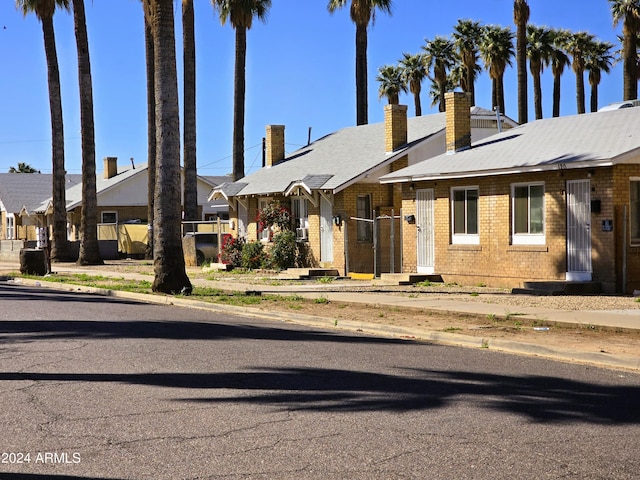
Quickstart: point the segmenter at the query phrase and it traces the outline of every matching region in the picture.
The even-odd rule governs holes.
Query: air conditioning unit
[[[299,241],[308,241],[308,228],[296,228],[296,240]]]

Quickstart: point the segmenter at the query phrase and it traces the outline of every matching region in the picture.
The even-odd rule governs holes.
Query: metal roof
[[[470,149],[451,154],[442,154],[381,177],[382,183],[436,179],[495,175],[530,171],[553,170],[563,168],[581,168],[610,165],[627,161],[636,153],[640,153],[640,108],[629,108],[619,110],[547,119],[534,121],[489,137],[472,145]],[[639,162],[637,155],[632,161]]]

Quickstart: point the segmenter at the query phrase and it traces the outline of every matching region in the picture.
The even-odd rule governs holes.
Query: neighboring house
[[[36,212],[39,206],[51,196],[53,178],[52,174],[26,173],[1,173],[0,178],[0,219],[1,225],[0,240],[36,240],[35,228],[42,225]],[[67,185],[71,187],[81,182],[81,175],[66,175]]]
[[[1,239],[35,240],[35,226],[50,226],[52,211],[52,174],[0,174],[0,203],[2,226]],[[147,189],[148,175],[146,164],[118,168],[116,157],[105,157],[104,162],[104,173],[96,176],[96,186],[99,224],[141,223],[146,225],[148,197]],[[208,202],[207,197],[212,188],[230,177],[205,177],[199,176],[197,180],[199,213],[200,221],[209,220],[219,217],[223,219],[228,216],[228,208],[226,202],[222,201],[214,203]],[[77,241],[79,237],[82,202],[82,192],[81,175],[68,175],[66,194],[69,241]]]
[[[640,288],[640,107],[589,114],[548,119],[531,122],[473,144],[462,142],[444,154],[391,173],[381,178],[383,185],[401,187],[403,214],[411,221],[403,221],[403,271],[440,274],[446,282],[511,287],[522,286],[524,281],[598,281],[605,292],[630,292]],[[468,135],[468,116],[462,115],[468,100],[463,94],[447,94],[447,111],[451,113],[449,135],[452,141]]]
[[[210,199],[224,199],[229,203],[231,220],[235,227],[234,234],[252,241],[269,242],[269,231],[260,232],[256,220],[259,211],[271,201],[278,200],[291,209],[298,240],[307,244],[310,255],[310,266],[332,267],[345,272],[360,272],[389,271],[400,264],[400,241],[395,242],[395,254],[391,254],[393,231],[399,232],[399,219],[395,219],[395,229],[391,228],[392,221],[381,221],[375,231],[372,227],[374,217],[399,217],[401,204],[400,188],[379,184],[381,176],[445,151],[445,113],[407,119],[407,106],[388,104],[385,108],[385,122],[346,128],[330,134],[290,154],[285,156],[284,125],[267,126],[265,167],[235,182],[222,184],[212,191]],[[471,110],[471,134],[477,141],[496,132],[498,121],[492,112],[475,107]],[[505,129],[517,126],[513,120],[503,117],[501,123]]]

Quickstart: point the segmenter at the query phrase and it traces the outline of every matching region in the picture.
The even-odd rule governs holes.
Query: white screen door
[[[566,281],[592,281],[591,232],[590,187],[590,180],[577,180],[575,181],[567,181],[567,268]]]
[[[323,196],[321,196],[320,205],[320,211],[321,217],[320,221],[321,239],[321,250],[320,254],[321,258],[321,262],[333,262],[333,236],[332,213],[332,205],[330,201]]]
[[[430,274],[434,273],[435,266],[434,229],[434,189],[416,190],[416,224],[417,246],[417,273],[423,273]]]

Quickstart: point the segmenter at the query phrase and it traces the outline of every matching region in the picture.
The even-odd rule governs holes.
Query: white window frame
[[[118,224],[118,212],[116,211],[101,211],[100,219],[102,224]],[[115,215],[115,222],[105,222],[104,219],[105,214],[111,215]]]
[[[640,246],[640,177],[629,177],[629,237],[631,246]],[[639,185],[636,191],[636,195],[634,195],[634,191],[632,187],[634,183]]]
[[[480,204],[479,186],[475,185],[471,186],[452,187],[450,191],[451,223],[451,240],[452,244],[463,245],[480,245]],[[477,192],[476,208],[477,228],[477,232],[475,233],[455,233],[455,223],[456,219],[455,214],[455,192],[465,191],[465,209],[464,207],[465,216],[464,220],[465,226],[465,232],[468,228],[468,222],[467,211],[468,213],[467,201],[468,201],[466,192],[473,191]]]
[[[291,198],[291,208],[294,230],[296,233],[297,240],[308,240],[309,219],[308,210],[308,200],[304,197],[300,196]],[[301,235],[303,229],[306,229],[306,235]]]
[[[546,245],[546,188],[544,182],[522,182],[520,183],[515,183],[511,185],[511,219],[512,245]],[[521,187],[527,187],[528,191],[527,200],[527,225],[528,233],[516,233],[516,200],[515,189]],[[542,233],[531,233],[531,187],[539,187],[541,186],[543,190],[542,195]]]
[[[6,232],[5,230],[7,240],[11,240],[15,239],[15,215],[12,213],[7,213],[6,216]]]
[[[261,242],[266,243],[270,241],[270,234],[272,230],[272,225],[266,228],[259,232],[259,225],[260,224],[256,223],[256,229],[258,234],[258,238]],[[258,204],[258,209],[260,213],[265,207],[266,208],[270,201],[270,198],[260,198]]]

